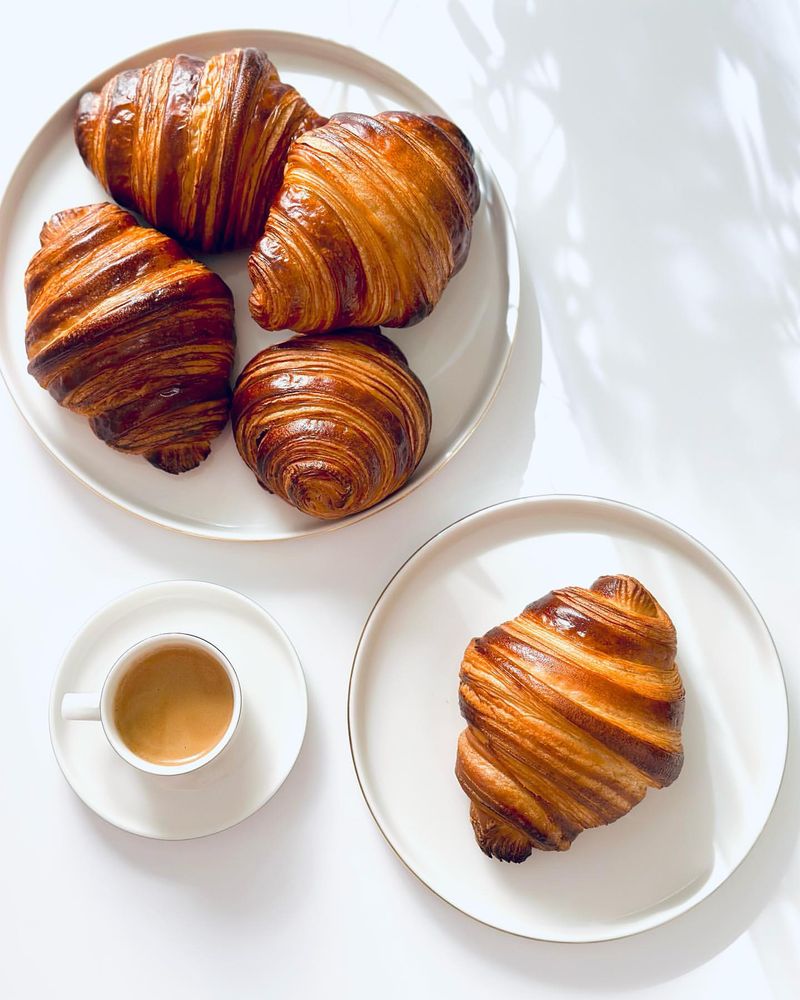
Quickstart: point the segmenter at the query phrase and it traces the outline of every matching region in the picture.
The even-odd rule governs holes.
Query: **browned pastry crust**
[[[662,788],[676,779],[684,763],[680,732],[685,694],[675,662],[676,632],[670,619],[642,583],[628,576],[600,577],[590,589],[570,588],[554,591],[530,605],[517,617],[469,643],[461,666],[459,696],[462,714],[468,723],[459,740],[455,775],[471,801],[470,815],[477,842],[486,855],[513,862],[525,861],[532,849],[565,851],[582,830],[614,822],[639,803],[649,787]]]
[[[252,246],[261,234],[270,204],[280,182],[289,145],[302,132],[324,122],[295,89],[281,82],[277,71],[264,52],[247,47],[219,54],[206,61],[185,55],[160,60],[138,69],[127,70],[110,79],[99,93],[86,93],[81,99],[75,120],[75,140],[86,165],[117,202],[142,214],[150,223],[190,246],[210,252]]]
[[[324,125],[302,135],[291,147],[283,182],[270,211],[263,237],[250,257],[249,268],[254,287],[249,306],[256,321],[265,329],[322,332],[350,326],[408,326],[427,316],[439,300],[451,276],[462,266],[468,254],[473,220],[480,198],[471,144],[455,125],[439,116],[422,117],[404,112],[383,112],[374,117],[348,113],[335,115]]]
[[[154,230],[139,226],[130,214],[106,202],[54,214],[40,232],[41,249],[33,256],[25,275],[28,316],[25,341],[30,373],[62,405],[89,418],[93,432],[116,450],[142,455],[165,472],[180,473],[196,466],[209,455],[211,441],[224,428],[229,414],[230,376],[234,353],[233,299],[223,280],[187,256],[176,242]]]
[[[335,336],[297,337],[262,351],[247,364],[235,386],[232,413],[235,440],[240,453],[263,487],[309,515],[326,519],[340,518],[375,505],[401,487],[416,469],[428,443],[432,416],[427,393],[398,348],[377,330],[345,330]]]

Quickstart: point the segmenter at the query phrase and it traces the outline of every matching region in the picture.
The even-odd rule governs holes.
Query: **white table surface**
[[[487,3],[337,2],[176,4],[141,0],[127,5],[17,3],[6,17],[0,77],[3,111],[0,181],[4,184],[30,137],[66,94],[131,52],[186,33],[245,26],[305,31],[348,43],[396,66],[441,102],[490,157],[515,214],[524,269],[520,340],[500,396],[472,440],[445,470],[399,505],[322,539],[240,546],[180,536],[139,521],[80,487],[36,442],[5,391],[0,391],[2,431],[2,620],[5,639],[0,884],[3,915],[0,993],[3,997],[170,998],[591,996],[795,998],[800,990],[800,774],[795,737],[783,790],[765,834],[736,875],[698,909],[653,933],[605,945],[567,946],[525,942],[485,928],[449,908],[413,879],[385,845],[358,793],[346,738],[345,692],[356,638],[377,594],[397,566],[436,530],[473,509],[523,493],[578,492],[617,498],[659,512],[699,537],[739,575],[768,620],[783,660],[794,719],[800,706],[800,658],[796,638],[800,549],[800,286],[800,7],[790,2],[537,0]],[[46,704],[54,668],[75,630],[95,609],[131,587],[169,577],[207,579],[242,590],[266,606],[288,630],[302,658],[310,690],[309,730],[298,765],[277,797],[252,819],[221,835],[190,843],[151,843],[115,830],[89,812],[68,788],[50,754]]]

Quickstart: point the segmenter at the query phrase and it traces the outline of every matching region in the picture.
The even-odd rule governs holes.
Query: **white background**
[[[699,537],[737,573],[764,613],[783,659],[794,718],[800,707],[800,654],[797,649],[800,386],[800,9],[796,3],[707,0],[478,2],[171,3],[140,0],[127,5],[16,3],[5,24],[0,83],[3,104],[2,183],[39,126],[69,93],[119,59],[175,35],[245,25],[310,32],[353,45],[397,67],[444,105],[490,159],[508,196],[518,228],[524,274],[520,340],[500,397],[470,443],[445,470],[396,507],[327,537],[274,544],[235,545],[183,537],[138,521],[81,488],[37,443],[2,391],[2,618],[5,647],[3,720],[0,993],[5,997],[364,997],[495,996],[796,997],[800,988],[800,778],[795,739],[781,796],[764,835],[736,876],[694,912],[644,936],[606,945],[558,946],[517,940],[478,925],[442,903],[411,877],[386,846],[359,796],[348,749],[344,704],[355,639],[379,591],[399,564],[434,531],[475,508],[522,493],[583,492],[618,498],[659,512]],[[58,772],[47,737],[47,698],[54,669],[76,628],[108,599],[145,582],[179,577],[206,579],[241,590],[265,605],[288,630],[304,663],[310,691],[309,731],[298,765],[274,801],[243,825],[208,840],[175,844],[141,841],[107,826],[77,800]]]

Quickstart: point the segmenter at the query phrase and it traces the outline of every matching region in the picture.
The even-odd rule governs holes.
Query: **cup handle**
[[[66,720],[95,721],[100,721],[100,693],[68,693],[63,696],[61,707],[62,718]]]

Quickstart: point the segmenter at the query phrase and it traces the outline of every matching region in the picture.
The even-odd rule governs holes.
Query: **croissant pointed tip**
[[[487,857],[515,864],[524,862],[531,854],[533,849],[531,840],[514,827],[504,822],[472,801],[470,808],[470,819],[478,846]]]
[[[75,120],[75,125],[76,129],[84,127],[86,117],[91,115],[95,112],[100,96],[98,92],[87,91],[83,93],[79,99]]]
[[[150,464],[161,470],[170,474],[177,475],[192,470],[201,464],[210,454],[210,445],[204,443],[187,445],[170,446],[148,453],[144,456]]]
[[[453,122],[440,116],[432,115],[427,119],[441,129],[471,162],[474,162],[474,149],[471,142],[462,130]]]
[[[599,577],[592,585],[591,590],[609,598],[621,607],[629,609],[647,617],[658,617],[661,611],[660,607],[648,589],[634,577],[625,575],[612,575]]]
[[[45,247],[54,240],[62,238],[64,231],[76,224],[86,217],[95,215],[103,206],[110,209],[114,206],[95,203],[88,205],[63,210],[53,214],[42,226],[39,236],[41,246]]]
[[[86,92],[80,97],[73,123],[73,136],[79,152],[85,164],[90,167],[91,138],[97,118],[100,99],[100,94],[92,92]]]

